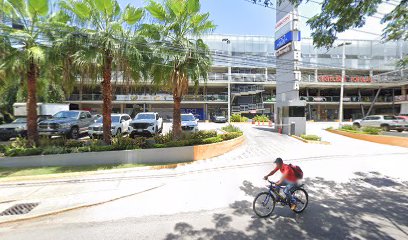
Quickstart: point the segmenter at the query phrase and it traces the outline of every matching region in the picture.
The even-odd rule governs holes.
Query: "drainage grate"
[[[17,204],[11,207],[0,213],[0,216],[15,215],[20,215],[29,213],[32,210],[37,206],[40,204],[38,203],[25,203],[21,204]]]

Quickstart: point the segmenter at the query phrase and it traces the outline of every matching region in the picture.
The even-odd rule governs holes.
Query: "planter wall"
[[[406,147],[408,148],[408,138],[392,136],[374,135],[363,134],[353,133],[343,131],[335,130],[326,130],[332,133],[334,133],[356,139],[368,141],[377,143],[391,145],[395,146]]]
[[[223,142],[205,145],[168,148],[144,149],[117,151],[96,152],[76,153],[68,154],[46,155],[33,156],[11,157],[0,158],[0,167],[33,167],[56,166],[70,166],[124,164],[151,163],[171,163],[186,162],[205,159],[212,157],[218,156],[230,151],[244,142],[244,136],[242,136],[237,138]]]

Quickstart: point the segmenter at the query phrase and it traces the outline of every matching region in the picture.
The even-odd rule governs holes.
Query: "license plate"
[[[137,129],[137,132],[143,132],[143,130],[141,129]]]

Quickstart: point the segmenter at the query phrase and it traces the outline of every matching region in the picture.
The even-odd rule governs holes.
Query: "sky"
[[[245,0],[201,0],[201,10],[204,12],[210,12],[210,17],[217,26],[215,33],[239,35],[251,35],[274,36],[275,15],[276,10],[253,4]],[[381,39],[380,35],[384,25],[380,24],[380,19],[374,18],[368,18],[365,26],[357,31],[350,30],[339,35],[340,38],[349,39]],[[309,2],[300,6],[299,11],[300,15],[309,18],[320,12],[320,6],[317,2],[322,0],[314,0],[313,2]],[[147,3],[143,0],[118,0],[123,8],[128,3],[137,6],[141,6]],[[301,17],[301,28],[303,37],[309,37],[311,32],[309,28],[306,24],[307,19]],[[379,12],[386,13],[392,10],[393,6],[388,4],[382,4],[379,8]],[[363,33],[362,31],[374,33],[372,34]]]

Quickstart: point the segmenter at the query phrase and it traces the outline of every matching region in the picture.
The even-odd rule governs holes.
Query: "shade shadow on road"
[[[309,207],[301,214],[295,214],[287,207],[276,207],[272,216],[266,219],[257,218],[252,210],[252,203],[248,201],[236,201],[230,205],[233,214],[216,214],[212,216],[213,227],[197,229],[187,222],[179,222],[174,227],[174,232],[167,234],[165,240],[196,239],[229,239],[233,240],[266,239],[408,239],[408,187],[408,182],[401,183],[375,172],[367,174],[363,173],[355,173],[356,177],[348,182],[344,183],[338,183],[320,178],[305,179],[305,187],[309,194]],[[250,182],[244,181],[240,188],[249,196],[253,197],[258,193],[267,189],[255,186]],[[234,227],[234,221],[237,217],[247,219],[244,226]]]

